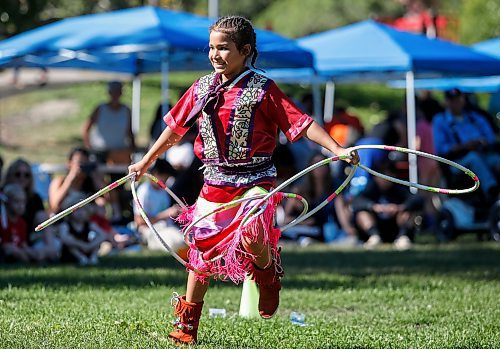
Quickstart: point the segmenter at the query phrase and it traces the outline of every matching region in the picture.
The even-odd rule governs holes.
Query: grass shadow
[[[500,250],[492,245],[479,244],[472,246],[463,246],[451,248],[429,247],[420,248],[412,251],[401,252],[386,250],[369,252],[361,250],[337,250],[323,246],[302,249],[296,248],[286,249],[281,255],[286,274],[284,281],[285,288],[304,289],[330,289],[340,287],[367,288],[378,282],[386,282],[389,277],[392,283],[405,283],[405,277],[454,277],[474,281],[491,281],[500,279]],[[186,271],[171,257],[163,253],[145,253],[104,257],[98,267],[83,268],[67,265],[59,265],[44,267],[27,267],[23,265],[0,265],[0,288],[13,287],[30,287],[36,285],[55,288],[62,287],[84,286],[110,288],[118,288],[122,287],[137,288],[153,285],[166,285],[176,287],[184,287],[186,280]],[[217,282],[218,286],[225,287],[233,284]]]

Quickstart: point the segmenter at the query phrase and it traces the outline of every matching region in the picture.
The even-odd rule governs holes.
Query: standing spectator
[[[108,84],[108,91],[110,98],[109,102],[98,105],[86,123],[83,130],[83,138],[85,146],[89,149],[96,152],[101,153],[104,161],[119,164],[129,164],[131,153],[135,147],[135,139],[132,131],[131,118],[131,111],[127,106],[121,103],[120,99],[122,95],[122,83],[117,81],[113,81]]]
[[[411,240],[414,228],[414,217],[423,208],[423,200],[417,195],[411,194],[406,187],[398,185],[379,177],[374,177],[361,194],[354,198],[352,203],[354,215],[355,224],[362,234],[361,239],[367,239],[364,245],[368,249],[372,248],[383,242],[394,242],[395,247],[402,250],[410,248],[412,244]],[[394,177],[397,172],[392,161],[387,161],[377,163],[373,168],[377,171]]]
[[[12,183],[7,185],[2,189],[6,200],[5,204],[7,219],[7,226],[0,225],[0,229],[1,249],[7,260],[16,261],[27,263],[31,261],[41,262],[43,259],[43,254],[35,250],[28,246],[27,225],[22,217],[25,212],[27,198],[24,190],[21,185]]]
[[[437,155],[454,160],[474,172],[481,179],[481,188],[487,200],[496,200],[498,195],[499,187],[498,177],[500,172],[500,155],[498,151],[496,136],[488,121],[481,115],[474,111],[465,109],[465,97],[459,89],[451,89],[445,93],[447,107],[445,111],[435,116],[433,123],[433,133]],[[451,168],[452,174],[459,170]]]
[[[95,223],[90,220],[90,216],[92,215],[93,205],[92,204],[81,207],[66,217],[59,227],[60,237],[63,244],[61,260],[65,262],[76,262],[81,266],[98,264],[98,254],[101,243],[106,240],[106,233]],[[86,198],[80,193],[72,193],[64,199],[61,209],[64,210]]]
[[[84,145],[91,151],[97,154],[100,161],[110,165],[129,165],[132,153],[135,148],[135,140],[132,128],[131,112],[129,108],[121,102],[122,90],[122,83],[117,81],[113,81],[108,84],[108,91],[110,99],[107,103],[99,104],[85,124],[83,131],[83,137]],[[120,221],[122,217],[120,201],[120,195],[123,191],[122,187],[109,193],[110,202],[113,209],[112,221]],[[112,174],[109,179],[113,182],[122,176]]]

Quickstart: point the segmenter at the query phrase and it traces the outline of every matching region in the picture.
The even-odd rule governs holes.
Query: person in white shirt
[[[182,234],[179,228],[175,223],[174,219],[181,211],[179,205],[173,203],[169,194],[157,184],[151,181],[145,181],[137,188],[137,196],[146,214],[164,241],[181,255],[187,252],[187,246],[184,241]],[[134,220],[138,231],[148,248],[154,250],[160,250],[164,249],[161,243],[155,235],[149,228],[139,212],[137,205],[134,205]],[[151,171],[152,175],[156,177],[161,182],[165,183],[175,176],[176,170],[165,160],[161,159],[157,159]]]

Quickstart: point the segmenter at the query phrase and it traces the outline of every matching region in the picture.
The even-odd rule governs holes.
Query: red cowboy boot
[[[187,302],[185,296],[180,296],[175,292],[170,302],[174,308],[174,313],[177,319],[172,322],[175,328],[169,335],[169,338],[178,344],[196,344],[197,340],[197,335],[199,323],[204,302],[196,303]]]
[[[259,287],[259,302],[258,307],[260,316],[265,319],[271,318],[277,311],[279,304],[279,294],[281,287],[280,279],[283,277],[284,273],[279,262],[279,254],[276,259],[273,258],[271,265],[265,269],[260,269],[254,265],[253,268],[253,278]]]

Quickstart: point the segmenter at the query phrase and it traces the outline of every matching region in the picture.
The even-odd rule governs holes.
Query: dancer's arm
[[[140,161],[136,163],[129,166],[129,173],[135,172],[137,174],[136,179],[139,179],[148,169],[151,165],[157,158],[171,147],[177,143],[183,137],[173,132],[171,128],[167,126],[158,139]]]
[[[359,157],[356,151],[353,151],[349,148],[344,148],[339,145],[317,122],[313,121],[303,132],[303,136],[323,147],[329,150],[333,153],[339,156],[342,155],[348,155],[354,157],[350,162],[356,165],[359,161]]]

